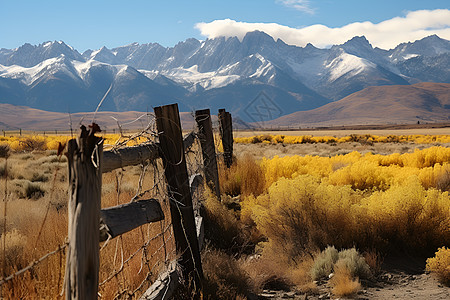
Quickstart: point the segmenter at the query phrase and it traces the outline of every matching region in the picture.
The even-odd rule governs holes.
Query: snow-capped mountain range
[[[272,101],[278,110],[274,118],[297,111],[313,109],[343,98],[369,86],[394,85],[408,85],[424,81],[450,83],[450,42],[435,35],[410,43],[404,43],[389,51],[372,47],[365,37],[355,37],[341,45],[336,45],[328,49],[319,49],[310,44],[303,48],[289,45],[262,32],[256,31],[247,34],[241,41],[237,38],[218,38],[201,41],[192,38],[168,48],[155,43],[145,44],[132,44],[112,49],[89,50],[82,53],[62,42],[48,42],[35,46],[26,44],[16,49],[0,49],[0,102],[52,111],[69,112],[93,111],[110,86],[110,92],[101,107],[103,111],[151,110],[153,106],[178,102],[181,112],[210,107],[213,112],[222,107],[245,120],[249,119],[247,109],[261,92]]]

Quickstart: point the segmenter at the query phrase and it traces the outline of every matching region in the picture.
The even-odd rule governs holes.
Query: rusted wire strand
[[[2,285],[27,271],[33,268],[43,261],[49,257],[62,251],[68,246],[68,241],[64,244],[59,246],[56,250],[49,252],[40,258],[32,262],[26,267],[12,274],[7,277],[1,279],[0,281],[0,285]]]
[[[99,284],[99,286],[102,286],[103,285],[119,274],[119,273],[123,271],[124,265],[130,261],[133,258],[142,250],[147,247],[150,243],[152,241],[159,237],[170,229],[172,224],[169,224],[164,231],[165,232],[159,233],[152,238],[147,241],[140,247],[134,252],[124,261],[123,262],[120,268],[109,276],[109,277]],[[154,256],[152,255],[149,259],[150,259]],[[161,249],[161,248],[162,247],[158,248]]]

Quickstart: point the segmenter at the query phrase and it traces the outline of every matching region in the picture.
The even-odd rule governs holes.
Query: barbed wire
[[[156,268],[158,268],[162,265],[166,266],[175,259],[176,255],[180,255],[175,249],[169,250],[168,244],[174,239],[174,234],[171,221],[166,226],[166,218],[160,222],[161,232],[150,237],[150,226],[148,226],[147,240],[124,260],[124,245],[121,234],[116,241],[116,248],[114,256],[114,265],[120,254],[120,266],[116,269],[101,282],[98,287],[102,287],[113,279],[118,277],[125,270],[130,261],[142,252],[141,265],[137,274],[141,274],[144,269],[146,273],[143,279],[135,289],[131,292],[126,288],[118,293],[117,296],[127,293],[132,296],[138,292],[144,287],[146,283],[149,284]],[[167,188],[163,168],[162,170],[160,160],[150,160],[141,164],[141,169],[135,195],[131,199],[131,201],[136,201],[148,193],[154,193],[159,195],[162,200],[160,203],[165,205],[165,211],[169,210],[169,202],[175,203],[178,210],[183,209],[177,201],[169,196],[169,191]],[[145,138],[148,140],[155,140],[158,136],[158,132],[154,131],[155,123],[154,117],[143,130],[135,134],[128,136],[124,136],[122,130],[122,126],[127,125],[139,121],[145,116],[151,116],[148,114],[143,114],[133,121],[121,125],[117,122],[119,127],[120,137],[112,147],[113,150],[126,147],[129,142],[141,138]],[[45,254],[41,257],[33,261],[26,267],[6,277],[0,279],[0,286],[27,272],[54,255],[60,254],[60,267],[58,272],[61,274],[62,260],[69,242],[67,241],[56,249]],[[199,148],[198,137],[194,134],[194,142],[184,151],[191,154],[188,159],[190,167],[187,169],[193,174],[203,170],[203,165],[201,162],[201,154],[192,150],[195,147]],[[123,171],[119,174],[116,173],[116,188],[117,204],[119,204],[120,193],[123,176]],[[144,190],[144,178],[151,168],[153,171],[153,182],[151,187]],[[38,239],[41,234],[43,228],[47,221],[51,200],[51,198],[39,230]],[[150,244],[161,237],[161,244],[153,253],[149,254]],[[109,238],[100,248],[101,253],[106,248],[111,239]],[[163,258],[158,259],[152,264],[152,260],[163,251]],[[52,196],[57,174],[59,166],[53,179],[53,184],[51,194]],[[140,232],[143,240],[145,240],[143,229],[141,225]],[[62,280],[59,276],[58,281],[58,289]],[[192,252],[191,246],[185,250]],[[119,255],[119,244],[121,244]],[[172,243],[170,247],[175,248]],[[125,277],[121,278],[124,282]]]
[[[170,223],[165,229],[164,231],[154,236],[154,237],[147,241],[140,247],[134,252],[122,263],[121,268],[120,268],[112,274],[99,284],[100,287],[109,281],[123,271],[123,265],[127,263],[133,258],[143,249],[149,245],[151,241],[152,241],[159,237],[170,229],[172,225],[172,223]],[[158,251],[160,250],[162,246],[158,249]],[[152,258],[151,256],[150,259]]]
[[[62,251],[68,246],[68,242],[66,242],[62,245],[58,246],[59,247],[55,250],[47,253],[43,256],[36,260],[32,262],[26,267],[12,274],[7,277],[0,279],[0,286],[9,281],[29,270],[33,268],[43,261],[49,257]]]

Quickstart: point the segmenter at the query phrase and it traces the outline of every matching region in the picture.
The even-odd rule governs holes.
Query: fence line
[[[186,202],[194,193],[203,182],[203,176],[196,173],[201,169],[205,175],[211,166],[211,162],[204,159],[213,157],[217,173],[217,164],[215,160],[215,152],[206,154],[204,143],[197,143],[203,153],[203,165],[197,161],[193,161],[196,166],[195,173],[188,177],[186,173],[182,186],[170,186],[172,174],[166,169],[177,169],[183,160],[186,171],[185,153],[195,153],[193,146],[196,142],[206,138],[204,128],[208,126],[198,124],[199,131],[192,131],[182,139],[178,110],[171,106],[154,109],[169,110],[168,114],[178,117],[178,124],[166,116],[158,118],[159,122],[158,133],[159,143],[149,142],[137,146],[123,148],[124,144],[118,145],[102,154],[100,138],[94,138],[96,129],[93,125],[90,131],[83,129],[80,138],[80,144],[74,148],[75,139],[69,142],[69,148],[75,158],[90,165],[90,169],[100,175],[100,188],[96,188],[101,191],[101,174],[133,165],[142,165],[142,170],[138,184],[138,189],[135,195],[128,204],[124,204],[99,210],[98,218],[94,213],[94,225],[85,228],[99,227],[99,236],[93,240],[97,246],[92,249],[99,254],[101,250],[105,248],[110,240],[127,232],[144,224],[160,221],[164,222],[165,214],[161,206],[162,202],[155,199],[137,200],[156,188],[160,192],[160,187],[162,176],[153,176],[154,183],[153,187],[142,192],[143,178],[149,164],[157,158],[162,158],[168,184],[167,192],[162,192],[169,204],[171,213],[171,222],[163,228],[161,224],[161,232],[148,239],[136,250],[124,260],[122,247],[122,262],[120,268],[109,275],[102,282],[98,283],[98,271],[88,270],[97,274],[96,285],[90,293],[96,297],[98,289],[123,272],[125,266],[142,251],[141,267],[138,273],[147,265],[148,271],[140,283],[131,293],[124,290],[119,293],[133,295],[144,287],[152,277],[154,269],[163,263],[170,270],[176,270],[173,266],[176,262],[182,266],[182,273],[185,280],[194,280],[197,293],[201,287],[202,272],[199,251],[203,233],[203,222],[198,213],[194,214],[192,202]],[[73,299],[77,296],[71,296],[71,291],[79,282],[71,282],[70,269],[73,265],[69,257],[74,242],[78,239],[71,237],[69,229],[69,242],[46,254],[26,267],[7,277],[0,279],[0,287],[7,282],[33,268],[53,255],[64,251],[68,247],[65,282],[66,288],[66,298]],[[146,252],[151,242],[162,237],[162,244],[155,252],[150,255]],[[167,251],[167,242],[174,240],[176,245],[180,239],[187,241],[184,246]],[[174,225],[174,215],[179,215],[181,226],[177,234]],[[78,178],[80,174],[72,165],[69,157],[69,172],[75,172],[71,175]],[[177,131],[165,140],[167,150],[161,151],[164,147],[161,143],[165,139],[164,135],[171,131]],[[158,259],[150,268],[151,262],[164,249],[164,260]],[[160,274],[169,274],[169,284],[175,284],[173,274],[169,272]],[[77,187],[70,184],[76,196],[80,192]],[[193,261],[193,271],[186,267],[185,263],[192,264]],[[173,156],[173,145],[180,147]],[[82,298],[85,294],[79,290],[76,295]],[[92,192],[89,187],[89,192],[85,193],[90,200]],[[92,144],[88,145],[83,139],[91,139]],[[178,254],[178,259],[173,260],[170,255]],[[160,288],[167,297],[168,289]],[[176,134],[180,137],[179,141],[174,144]],[[102,240],[107,242],[100,248],[99,244]],[[74,214],[69,212],[69,227],[70,229],[70,216]],[[166,239],[165,235],[169,230],[170,234]],[[214,145],[214,141],[209,140],[210,144]],[[141,228],[141,233],[144,240],[144,234]],[[154,166],[155,173],[158,168]],[[149,289],[154,291],[154,286]],[[211,122],[207,115],[206,119]],[[171,161],[168,156],[172,155]]]

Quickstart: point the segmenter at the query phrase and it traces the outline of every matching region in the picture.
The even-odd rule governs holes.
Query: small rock
[[[295,296],[295,292],[286,292],[280,297],[284,299],[285,298],[294,298]]]
[[[334,275],[334,273],[330,273],[328,277],[330,280]]]
[[[263,293],[259,294],[260,297],[269,298],[273,298],[275,295],[276,294],[268,293]]]

